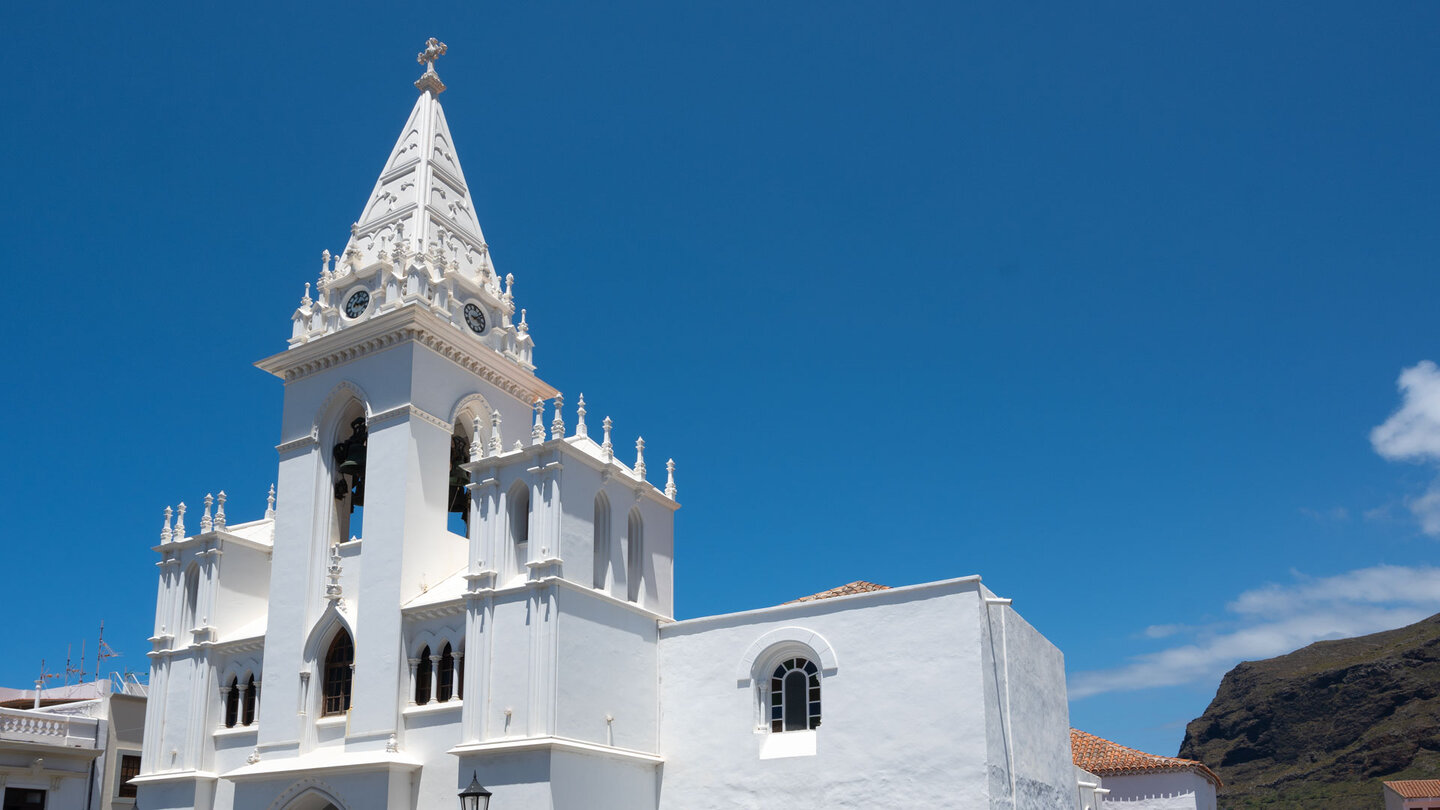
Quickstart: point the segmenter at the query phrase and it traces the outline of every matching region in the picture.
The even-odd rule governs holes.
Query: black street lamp
[[[478,772],[472,772],[472,783],[459,793],[461,810],[488,810],[492,793],[483,787],[478,781]]]

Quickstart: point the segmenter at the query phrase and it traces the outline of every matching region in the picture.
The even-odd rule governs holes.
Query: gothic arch
[[[337,628],[343,628],[350,636],[352,640],[357,638],[353,625],[343,611],[338,608],[336,602],[331,602],[317,621],[308,635],[303,650],[303,660],[310,665],[323,658],[325,649]]]
[[[342,380],[329,392],[316,412],[315,420],[312,426],[312,434],[322,446],[327,448],[336,442],[338,433],[344,428],[340,424],[344,412],[352,401],[358,403],[367,421],[373,416],[370,398],[358,384],[348,380]]]
[[[485,397],[478,393],[471,393],[459,399],[452,408],[449,415],[449,421],[453,428],[459,428],[469,435],[472,428],[471,418],[478,415],[481,419],[482,438],[488,439],[491,425],[491,416],[494,410]]]
[[[326,810],[330,807],[345,810],[346,806],[338,797],[334,788],[320,780],[312,777],[299,781],[285,790],[275,801],[270,804],[268,810]]]

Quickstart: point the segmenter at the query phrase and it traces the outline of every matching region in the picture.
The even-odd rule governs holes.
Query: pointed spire
[[[173,511],[167,504],[164,510],[164,517],[162,525],[161,538],[162,543],[170,542],[172,537],[172,531],[171,524]]]
[[[602,422],[603,432],[603,441],[601,446],[602,454],[607,461],[613,459],[613,446],[611,441],[612,421],[610,417],[606,416]]]
[[[184,524],[184,518],[186,510],[186,506],[183,501],[178,504],[176,515],[176,521],[172,538],[176,540],[180,540],[186,538],[186,532]]]
[[[529,328],[526,319],[526,310],[522,308],[520,321],[517,327],[518,331],[522,334],[528,334]]]
[[[329,583],[326,588],[326,599],[332,602],[338,602],[342,597],[342,591],[340,580],[342,572],[338,544],[331,544],[330,563],[327,569],[327,576]]]
[[[482,439],[482,418],[477,414],[472,418],[472,439],[469,450],[470,460],[472,462],[479,461],[484,455],[485,448]]]
[[[220,531],[226,530],[226,522],[225,505],[227,497],[223,489],[219,494],[217,500],[217,510],[214,522],[214,526],[215,530]]]
[[[532,429],[532,444],[535,445],[543,444],[545,440],[545,430],[542,421],[542,416],[544,405],[544,400],[537,398],[534,402],[532,406],[534,413],[534,423]]]
[[[310,295],[311,285],[308,281],[304,284],[305,291],[301,303],[302,308],[308,308],[314,303]]]
[[[677,491],[674,477],[675,465],[673,458],[667,460],[666,466],[667,474],[667,482],[664,490],[665,496],[672,500],[675,500]]]
[[[554,417],[551,424],[551,439],[563,439],[565,435],[565,427],[563,417],[563,394],[558,392],[554,398]]]
[[[204,506],[200,523],[200,529],[203,534],[212,531],[213,525],[211,514],[211,510],[214,499],[212,494],[207,493],[203,502]]]
[[[275,489],[275,484],[271,483],[267,499],[267,506],[265,514],[265,519],[274,519],[275,515],[275,504],[276,500]]]
[[[639,478],[645,480],[647,471],[643,453],[645,445],[644,437],[638,437],[636,443],[636,448],[637,456],[634,471]]]
[[[455,143],[438,96],[445,88],[435,69],[435,61],[448,50],[444,44],[431,37],[417,59],[426,69],[416,86],[420,92],[399,136],[377,175],[377,179],[354,227],[343,255],[357,268],[369,266],[391,251],[421,252],[438,240],[453,245],[460,276],[480,280],[485,262],[486,243],[474,210],[471,192],[456,154]]]
[[[491,424],[490,447],[490,456],[500,456],[503,452],[503,445],[500,428],[501,424],[501,416],[499,410],[492,411]]]
[[[583,391],[579,396],[577,412],[577,422],[575,436],[582,438],[588,438],[588,429],[585,422],[586,411]]]

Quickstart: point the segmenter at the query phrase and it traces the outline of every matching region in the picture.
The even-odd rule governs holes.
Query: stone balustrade
[[[27,742],[74,748],[99,748],[104,742],[97,742],[98,718],[61,715],[43,711],[0,708],[0,739],[8,741]]]

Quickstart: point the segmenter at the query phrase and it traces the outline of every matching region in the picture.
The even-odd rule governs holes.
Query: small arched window
[[[325,656],[322,692],[322,716],[343,714],[349,710],[351,703],[351,693],[354,656],[353,642],[348,632],[341,628],[333,639]]]
[[[639,602],[642,590],[644,568],[643,551],[643,522],[638,509],[632,509],[629,513],[626,550],[626,563],[627,599],[632,602]]]
[[[451,645],[446,642],[441,653],[437,673],[436,699],[440,702],[450,701],[454,693],[455,673],[455,661]]]
[[[198,564],[192,563],[187,569],[184,576],[182,612],[177,633],[185,633],[195,628],[197,621],[198,594],[200,573]],[[182,646],[189,643],[187,639],[182,638]]]
[[[415,693],[415,704],[424,705],[430,702],[431,696],[431,686],[432,664],[430,660],[430,649],[427,644],[420,652],[416,670]]]
[[[523,574],[527,571],[526,564],[529,560],[528,545],[530,526],[530,496],[528,487],[522,482],[518,482],[510,491],[509,524],[515,562],[516,573]]]
[[[258,685],[252,673],[248,679],[243,697],[241,724],[247,726],[254,724],[258,697],[257,689]]]
[[[821,718],[821,704],[819,671],[815,663],[804,658],[791,658],[782,662],[775,667],[770,680],[770,723],[772,732],[785,732],[818,728]]]
[[[225,690],[225,717],[224,724],[226,728],[232,728],[236,725],[239,712],[240,700],[238,677],[232,677],[229,684]]]
[[[610,545],[610,505],[607,496],[602,492],[596,495],[594,504],[593,527],[593,588],[604,589],[607,585],[611,554]]]

